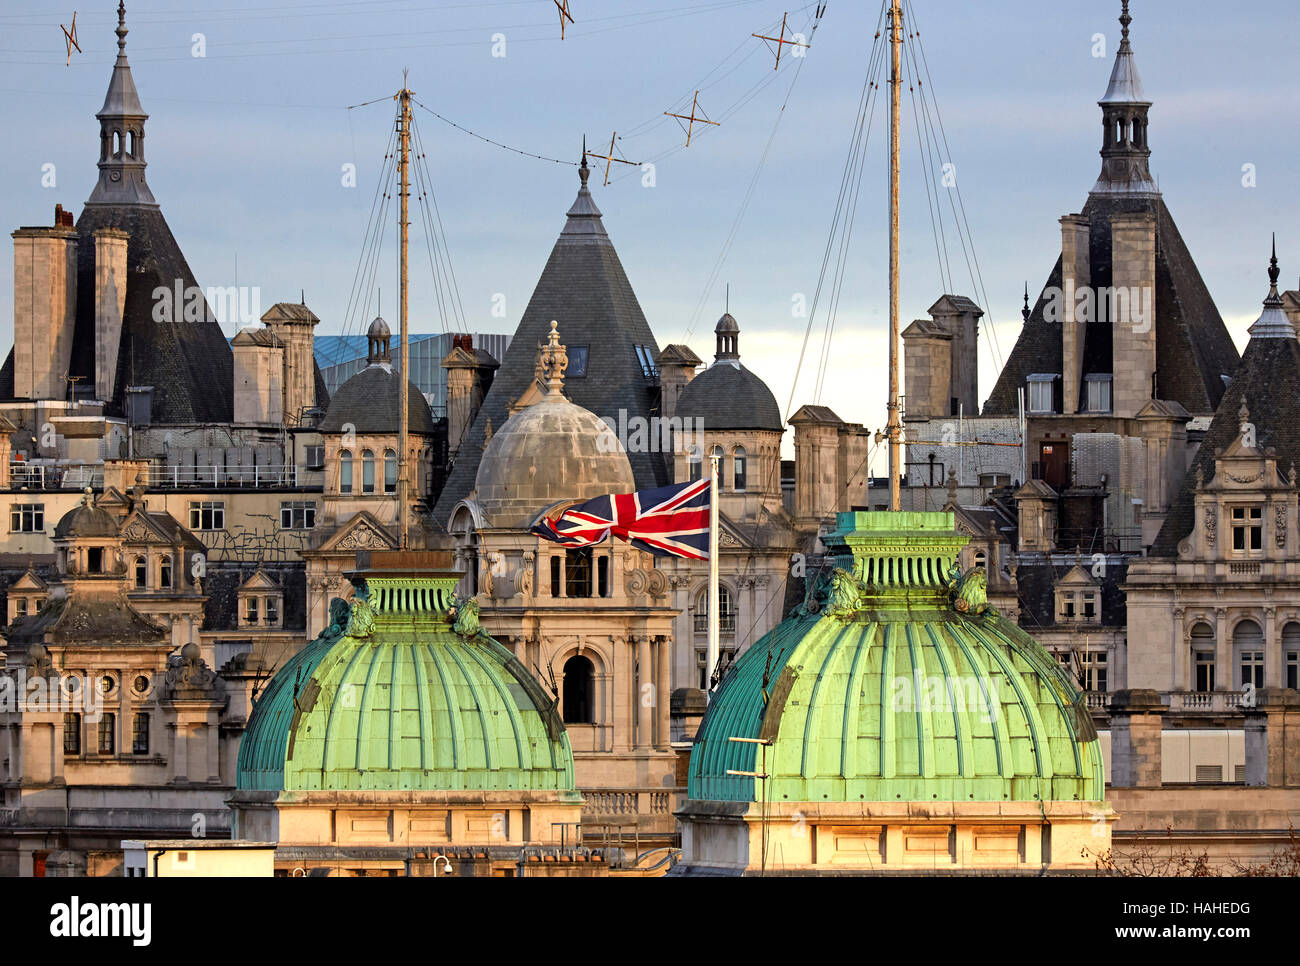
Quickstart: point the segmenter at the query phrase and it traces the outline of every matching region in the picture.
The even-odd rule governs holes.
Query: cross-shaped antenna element
[[[575,23],[569,10],[569,0],[553,0],[557,8],[559,15],[561,30],[561,39],[563,40],[565,36],[565,24],[566,18],[569,23]]]
[[[786,29],[786,20],[789,13],[784,13],[783,17],[781,29],[779,36],[775,38],[763,35],[753,34],[751,36],[769,42],[776,44],[776,61],[774,69],[779,69],[779,63],[783,46],[787,45],[795,47],[809,47],[810,45],[806,43],[796,41],[792,39],[785,39]]]
[[[64,66],[70,66],[70,58],[74,47],[78,53],[82,52],[77,40],[76,29],[76,11],[74,11],[70,29],[60,24],[60,27],[64,34],[67,48],[67,60]]]
[[[609,174],[612,163],[621,163],[635,166],[637,162],[629,161],[623,158],[613,156],[616,138],[616,132],[612,132],[611,140],[608,155],[602,155],[592,152],[584,152],[585,156],[606,161],[606,169],[603,184],[607,186],[609,182]]]
[[[712,122],[702,111],[697,115],[699,90],[696,90],[694,97],[690,115],[686,115],[669,112],[664,112],[666,116],[688,121],[686,128],[687,136],[685,147],[690,147],[691,138],[694,123],[699,123],[719,126],[719,122]]]

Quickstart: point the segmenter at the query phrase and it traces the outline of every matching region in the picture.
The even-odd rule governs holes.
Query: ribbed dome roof
[[[349,422],[357,434],[396,434],[399,428],[400,386],[405,383],[408,394],[408,432],[430,435],[434,433],[434,422],[430,408],[422,393],[387,364],[377,363],[369,366],[347,380],[331,398],[327,413],[320,427],[321,432],[341,433]]]
[[[584,500],[607,494],[634,491],[636,487],[628,458],[610,427],[596,415],[558,395],[552,395],[513,415],[491,438],[483,453],[475,480],[476,499],[494,526],[528,528],[540,512],[562,500]]]
[[[568,737],[552,703],[518,660],[484,632],[465,637],[455,631],[449,611],[459,572],[353,577],[358,592],[348,614],[339,601],[331,608],[333,627],[302,650],[274,676],[252,711],[239,753],[237,787],[242,790],[305,791],[575,791],[573,763]]]
[[[94,505],[88,496],[85,501],[64,514],[56,526],[54,533],[55,538],[106,538],[117,537],[119,533],[117,521],[111,513]]]
[[[719,360],[695,377],[681,392],[674,415],[684,418],[702,418],[706,431],[751,429],[783,431],[783,423],[776,399],[764,381],[736,360]]]
[[[966,538],[956,535],[952,513],[875,513],[840,513],[838,531],[825,537],[828,546],[854,574],[839,572],[823,606],[802,608],[746,651],[723,680],[700,727],[689,765],[690,799],[757,802],[759,781],[727,771],[758,771],[755,744],[730,741],[733,736],[771,740],[766,756],[767,794],[770,801],[822,802],[1103,800],[1104,776],[1099,743],[1082,695],[1045,649],[1010,621],[991,614],[960,613],[950,601],[945,578]]]

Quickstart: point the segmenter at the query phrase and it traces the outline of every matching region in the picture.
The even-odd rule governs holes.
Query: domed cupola
[[[686,824],[725,803],[760,803],[836,825],[832,835],[835,849],[865,849],[873,863],[900,868],[909,865],[909,834],[929,843],[923,859],[944,865],[1079,866],[1079,843],[1105,848],[1090,833],[1099,814],[1103,833],[1111,814],[1104,801],[1104,773],[1100,745],[1083,695],[1043,646],[987,605],[983,570],[961,574],[956,557],[968,539],[955,533],[952,513],[841,512],[837,530],[824,538],[835,569],[810,582],[805,601],[781,624],[743,653],[720,682],[699,729],[690,762]],[[687,863],[708,864],[704,824],[692,824]],[[835,862],[866,862],[864,853],[833,858]],[[1038,831],[1051,827],[1050,845]],[[808,855],[813,867],[828,860]],[[810,848],[792,840],[788,848]]]
[[[436,560],[415,560],[410,552],[374,553],[367,568],[349,576],[356,589],[351,605],[337,598],[330,605],[331,626],[279,670],[254,705],[239,752],[235,806],[263,800],[248,792],[405,792],[514,793],[518,800],[577,800],[569,739],[554,705],[523,665],[478,625],[476,603],[455,599],[452,591],[463,575],[447,568],[451,557],[439,553]]]
[[[543,511],[562,501],[590,499],[604,494],[635,491],[636,486],[629,459],[612,428],[590,411],[569,401],[563,394],[563,376],[568,363],[566,347],[560,344],[557,323],[552,321],[548,342],[541,354],[542,375],[546,384],[546,394],[537,402],[512,415],[488,441],[478,467],[473,498],[479,504],[493,527],[529,528]]]
[[[418,388],[393,368],[391,353],[391,329],[382,317],[376,317],[367,329],[367,367],[347,380],[332,397],[320,430],[326,433],[346,432],[344,427],[350,424],[355,434],[397,434],[400,421],[400,393],[404,384],[408,395],[408,429],[411,433],[431,435],[435,432],[433,417],[428,402]]]
[[[736,319],[728,312],[721,317],[715,327],[716,347],[714,363],[690,381],[681,391],[674,416],[686,419],[699,419],[706,430],[760,430],[783,431],[783,421],[775,397],[764,381],[741,364],[738,344],[740,328]]]

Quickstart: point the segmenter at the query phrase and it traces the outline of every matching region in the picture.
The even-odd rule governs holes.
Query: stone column
[[[647,692],[645,688],[646,683],[653,687],[653,668],[651,658],[651,644],[649,636],[640,635],[635,640],[636,656],[636,682],[634,692],[637,725],[636,732],[636,748],[641,749],[648,749],[652,742],[654,699],[653,690]]]
[[[1226,608],[1215,608],[1216,644],[1215,690],[1232,690],[1233,671],[1232,664],[1232,646],[1227,631]]]
[[[1245,710],[1246,785],[1292,788],[1300,787],[1300,692],[1282,688],[1266,687],[1257,692],[1255,706]]]
[[[1162,760],[1161,749],[1164,706],[1157,691],[1147,689],[1132,689],[1115,692],[1110,708],[1111,724],[1111,784],[1116,787],[1159,787],[1162,783]]]
[[[1189,646],[1185,625],[1185,612],[1183,608],[1176,607],[1173,611],[1171,667],[1172,671],[1170,685],[1171,690],[1190,690],[1189,669],[1190,661]]]
[[[1264,683],[1266,687],[1280,687],[1284,685],[1284,676],[1281,646],[1276,625],[1276,608],[1267,606],[1264,610],[1265,668]]]
[[[658,683],[656,689],[655,716],[657,732],[656,748],[660,750],[668,750],[670,743],[670,707],[671,695],[670,672],[672,645],[672,637],[660,636],[656,641],[657,673]]]

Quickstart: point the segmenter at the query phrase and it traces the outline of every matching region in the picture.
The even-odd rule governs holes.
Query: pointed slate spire
[[[1107,90],[1099,103],[1103,111],[1104,134],[1102,151],[1103,169],[1092,193],[1160,194],[1149,172],[1148,113],[1151,104],[1144,92],[1129,37],[1130,14],[1128,0],[1123,0],[1121,13],[1122,37],[1116,56]]]
[[[1248,331],[1252,340],[1259,338],[1278,339],[1297,339],[1296,328],[1285,313],[1282,300],[1277,287],[1280,274],[1276,252],[1275,234],[1268,273],[1270,284],[1269,293],[1263,303],[1263,312]]]
[[[99,162],[99,180],[86,204],[122,204],[155,205],[155,200],[145,181],[144,124],[148,116],[143,110],[133,79],[126,53],[125,2],[119,2],[117,34],[118,53],[103,106],[97,115],[100,125],[101,152]]]

